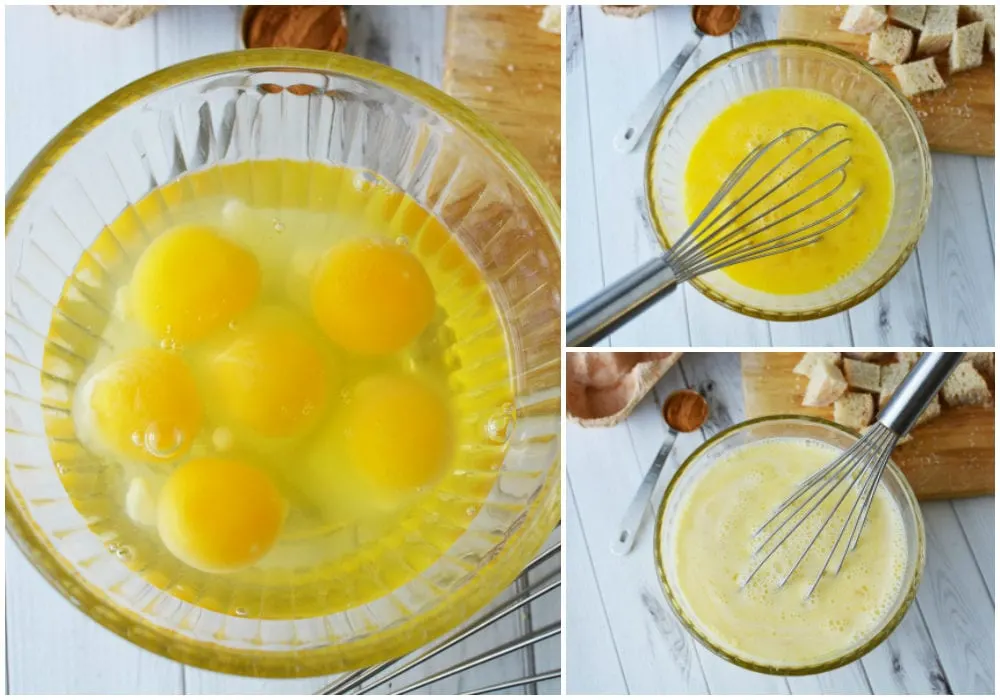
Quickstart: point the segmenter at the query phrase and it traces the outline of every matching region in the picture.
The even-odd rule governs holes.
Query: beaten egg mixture
[[[187,176],[150,194],[105,229],[80,260],[54,313],[46,365],[77,367],[78,381],[70,389],[50,382],[49,396],[70,392],[70,421],[53,417],[48,426],[54,460],[76,509],[113,552],[154,586],[209,609],[242,616],[276,619],[326,614],[370,601],[408,581],[437,560],[464,531],[489,494],[504,455],[506,435],[494,428],[512,419],[512,391],[503,325],[481,272],[442,224],[411,198],[370,173],[290,161],[265,161],[221,166]]]
[[[770,531],[755,540],[752,534],[805,478],[836,459],[840,452],[828,444],[802,439],[771,439],[744,445],[721,457],[695,481],[679,507],[673,538],[664,543],[664,556],[675,570],[679,603],[706,638],[734,656],[760,664],[785,667],[811,665],[831,659],[872,635],[899,594],[907,559],[903,518],[883,485],[878,486],[862,534],[839,573],[832,575],[846,539],[839,546],[828,571],[808,600],[805,596],[836,539],[850,508],[839,508],[785,586],[777,587],[829,514],[840,492],[823,503],[744,587],[743,583],[757,563],[752,550]]]
[[[775,295],[801,295],[829,288],[862,266],[879,245],[888,226],[893,204],[893,177],[888,155],[878,135],[862,115],[840,100],[819,91],[797,88],[774,88],[747,95],[725,109],[709,123],[693,147],[684,174],[684,208],[689,224],[693,222],[741,161],[753,151],[789,129],[802,126],[818,130],[833,123],[845,124],[808,144],[771,174],[766,174],[807,138],[802,133],[773,149],[748,169],[739,186],[723,200],[717,212],[743,194],[755,180],[764,178],[764,185],[743,202],[748,204],[846,135],[852,141],[844,147],[837,147],[762,202],[730,229],[809,185],[846,158],[851,158],[843,186],[830,198],[801,213],[792,212],[831,188],[835,180],[827,181],[795,201],[795,205],[783,208],[749,228],[793,214],[760,236],[777,237],[831,214],[846,204],[855,193],[861,192],[854,215],[845,223],[826,233],[820,241],[799,249],[723,268],[724,274],[748,288]]]

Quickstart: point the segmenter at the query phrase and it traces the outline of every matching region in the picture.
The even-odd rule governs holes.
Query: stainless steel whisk
[[[858,190],[834,211],[787,232],[768,236],[761,235],[827,200],[843,188],[846,181],[846,169],[852,159],[846,149],[852,138],[846,133],[773,185],[763,186],[776,171],[810,144],[836,130],[849,129],[844,123],[834,123],[818,130],[806,127],[796,127],[755,148],[734,170],[698,216],[669,250],[608,287],[570,312],[567,317],[567,347],[591,346],[627,322],[684,282],[721,268],[801,248],[817,241],[826,233],[849,219],[862,192]],[[796,135],[808,136],[730,203],[720,207],[758,161],[773,149],[783,146]]]
[[[778,583],[779,588],[786,583],[805,558],[831,520],[852,493],[854,498],[842,527],[805,597],[811,596],[845,537],[850,530],[832,575],[839,573],[849,552],[856,547],[883,472],[898,441],[908,433],[947,378],[962,359],[963,353],[936,353],[924,354],[907,376],[864,436],[835,460],[802,482],[794,493],[779,505],[767,521],[751,536],[755,539],[764,534],[775,521],[781,521],[753,551],[754,558],[771,543],[777,540],[742,583],[744,587],[788,539],[840,487],[843,492],[793,565]]]

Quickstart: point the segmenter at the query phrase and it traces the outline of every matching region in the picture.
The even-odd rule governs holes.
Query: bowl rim
[[[769,665],[742,658],[718,646],[701,633],[696,625],[681,608],[668,582],[662,552],[663,524],[669,499],[682,474],[705,452],[726,437],[758,424],[792,421],[821,426],[857,439],[861,437],[860,433],[822,417],[797,414],[775,414],[742,421],[716,434],[697,447],[684,461],[674,473],[659,503],[654,523],[653,544],[654,565],[661,588],[675,616],[689,634],[710,651],[729,662],[745,669],[770,675],[795,676],[810,675],[834,670],[860,659],[879,645],[894,631],[908,611],[915,598],[922,578],[926,554],[926,541],[925,528],[919,503],[905,476],[890,458],[886,466],[899,481],[914,516],[917,538],[917,551],[914,572],[896,613],[864,644],[828,661],[801,666],[783,666]]]
[[[45,545],[9,478],[10,463],[5,454],[5,487],[6,531],[33,567],[71,604],[106,629],[147,650],[180,663],[217,672],[257,677],[284,678],[311,677],[348,671],[403,656],[455,628],[496,597],[511,584],[540,549],[560,519],[561,486],[559,477],[545,481],[505,546],[516,556],[493,558],[483,566],[475,582],[468,582],[460,589],[469,591],[459,603],[448,596],[390,629],[378,631],[349,643],[350,654],[340,645],[267,652],[254,648],[226,648],[206,641],[181,637],[175,632],[150,622],[135,612],[120,607],[88,583],[77,582],[67,559]],[[520,185],[543,222],[553,243],[561,250],[560,209],[550,191],[527,160],[497,130],[456,99],[424,81],[387,66],[346,54],[304,49],[251,49],[218,53],[189,60],[152,72],[110,93],[67,124],[29,162],[6,194],[5,242],[23,207],[54,164],[89,133],[126,107],[167,88],[215,74],[240,70],[297,69],[332,72],[387,87],[426,107],[461,128],[497,159]],[[559,476],[561,456],[557,454],[547,469]],[[522,525],[535,520],[535,527],[528,531]]]
[[[915,234],[899,253],[896,259],[879,277],[866,287],[850,297],[818,308],[796,311],[768,310],[733,300],[697,278],[689,282],[703,295],[724,307],[746,316],[767,321],[804,321],[822,318],[850,309],[874,295],[888,283],[906,262],[922,236],[929,216],[933,186],[932,165],[930,151],[922,125],[912,105],[895,84],[875,68],[854,54],[831,45],[809,40],[788,38],[764,41],[744,45],[721,54],[696,70],[670,97],[660,113],[652,130],[645,156],[644,173],[644,192],[647,213],[658,245],[666,251],[670,248],[654,203],[653,164],[656,148],[664,134],[664,128],[668,119],[674,112],[680,99],[698,84],[704,76],[742,56],[784,47],[803,48],[845,59],[883,85],[901,108],[917,140],[923,178],[924,196],[912,226]]]

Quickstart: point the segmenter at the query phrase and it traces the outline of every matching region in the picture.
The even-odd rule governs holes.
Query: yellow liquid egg
[[[141,348],[130,352],[101,368],[84,386],[81,398],[86,405],[85,419],[92,427],[98,441],[114,452],[126,458],[158,462],[176,460],[187,452],[202,425],[202,405],[192,372],[178,355],[156,348]]]
[[[428,486],[442,475],[450,452],[451,426],[448,408],[440,392],[419,379],[403,375],[380,375],[368,378],[355,387],[347,423],[347,446],[352,462],[363,475],[378,487],[394,491],[405,491]]]
[[[76,508],[102,540],[130,553],[123,563],[166,594],[208,610],[250,618],[297,619],[355,608],[395,591],[446,555],[490,496],[507,444],[490,437],[488,426],[514,403],[504,324],[483,274],[448,229],[411,198],[369,172],[281,160],[229,164],[186,175],[139,202],[99,236],[77,271],[91,286],[93,258],[109,269],[96,298],[112,300],[110,311],[82,304],[68,281],[49,332],[54,342],[87,359],[63,373],[79,383],[69,402],[56,382],[44,386],[51,405],[70,405],[72,421],[46,416],[54,461],[73,460],[61,480]],[[49,351],[42,367],[66,361]],[[129,254],[111,255],[124,240]]]
[[[320,263],[314,275],[312,287],[312,306],[318,323],[335,343],[352,352],[371,355],[387,354],[400,350],[412,342],[427,326],[433,317],[435,306],[433,286],[426,272],[415,255],[393,241],[385,239],[358,238],[343,242],[332,249]]]
[[[236,459],[202,458],[191,460],[173,472],[162,489],[157,506],[157,530],[167,549],[186,564],[203,572],[222,573],[236,571],[255,564],[271,550],[277,540],[284,517],[285,506],[281,494],[266,473]]]
[[[754,231],[766,222],[775,222],[775,226],[759,235],[769,239],[789,234],[840,209],[860,190],[855,214],[843,224],[825,233],[819,242],[798,249],[724,268],[724,273],[747,288],[778,295],[800,295],[827,289],[862,266],[879,245],[887,228],[893,205],[893,175],[886,150],[872,126],[854,109],[826,93],[800,88],[774,88],[747,95],[732,104],[711,120],[692,149],[685,171],[684,200],[688,223],[692,223],[738,165],[751,151],[790,129],[803,126],[818,130],[837,122],[847,127],[834,129],[806,145],[803,133],[768,151],[767,155],[749,168],[737,188],[714,211],[715,215],[742,195],[753,182],[764,177],[763,184],[731,212],[731,216],[788,176],[794,178],[729,227],[730,231],[779,202],[783,198],[802,190],[849,157],[844,185],[825,200],[800,213],[793,212],[831,190],[837,180],[831,178],[797,199],[794,206],[780,208],[746,230]],[[851,142],[835,148],[820,161],[809,167],[806,162],[846,136]],[[787,161],[779,166],[780,159],[791,155]],[[667,238],[675,238],[680,232],[672,232]],[[804,147],[791,156],[797,145]],[[806,168],[797,175],[792,174],[799,168]],[[779,170],[766,175],[776,165]]]
[[[225,419],[267,437],[285,437],[296,434],[314,422],[326,405],[328,389],[334,375],[317,346],[302,329],[297,328],[293,319],[272,311],[239,327],[231,343],[211,359],[207,375],[215,400],[221,404]]]
[[[169,339],[183,344],[201,339],[226,324],[249,307],[257,296],[260,285],[260,271],[256,258],[243,247],[223,237],[210,226],[188,225],[169,230],[150,244],[137,263],[130,284],[132,311],[143,326],[157,338]]]

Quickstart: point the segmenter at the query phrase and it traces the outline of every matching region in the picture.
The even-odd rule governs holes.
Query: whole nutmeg
[[[343,51],[347,43],[348,33],[346,12],[342,6],[315,6],[269,5],[267,6],[248,6],[243,19],[243,37],[246,48],[295,48],[334,51]]]

